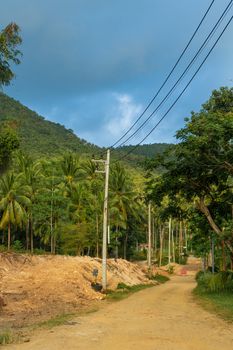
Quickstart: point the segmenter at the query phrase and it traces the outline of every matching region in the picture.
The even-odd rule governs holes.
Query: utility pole
[[[148,269],[150,273],[151,270],[151,202],[149,202],[148,209]]]
[[[213,275],[215,271],[215,254],[214,250],[215,252],[214,238],[212,235],[211,240],[211,247],[212,263],[212,271]]]
[[[54,169],[52,175],[52,179],[51,196],[51,201],[50,205],[51,203],[50,213],[51,217],[50,218],[50,235],[51,237],[50,236],[51,242],[51,254],[55,253],[54,248],[54,240],[53,223],[53,206],[54,202],[53,204],[54,188]]]
[[[172,219],[170,216],[169,221],[169,234],[168,249],[168,262],[170,265],[171,261],[171,239],[172,223]]]
[[[104,170],[96,170],[97,173],[105,173],[105,185],[104,198],[103,219],[103,231],[102,252],[102,286],[103,290],[106,290],[107,286],[107,246],[108,226],[108,198],[109,180],[109,176],[110,156],[110,150],[107,150],[107,156],[106,160],[97,160],[93,159],[92,161],[96,163],[103,163],[104,165]]]

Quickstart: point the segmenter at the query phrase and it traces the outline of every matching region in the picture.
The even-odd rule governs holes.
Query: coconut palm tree
[[[77,175],[80,168],[78,160],[72,153],[68,153],[64,155],[62,160],[61,163],[61,169],[65,178],[65,182],[68,188],[71,190],[74,180]]]
[[[96,172],[96,163],[90,160],[88,160],[83,164],[83,168],[85,172],[87,183],[89,187],[89,191],[91,192],[92,196],[89,197],[89,205],[92,210],[95,217],[94,219],[95,223],[96,237],[96,256],[99,257],[99,236],[101,220],[103,209],[103,182],[100,176]]]
[[[132,190],[129,179],[122,165],[117,162],[112,169],[111,173],[110,182],[110,219],[113,224],[115,228],[115,237],[116,245],[115,249],[116,253],[116,259],[118,256],[118,240],[121,234],[119,229],[123,229],[125,231],[124,244],[124,258],[126,258],[126,254],[127,238],[128,238],[127,231],[127,225],[128,215],[134,211],[134,200],[135,194]]]
[[[26,229],[26,236],[27,250],[28,248],[29,239],[28,236],[28,231],[30,228],[30,247],[32,254],[34,249],[33,238],[34,234],[33,223],[33,206],[36,200],[36,196],[41,189],[41,181],[42,177],[41,172],[41,166],[39,162],[34,162],[29,156],[20,154],[18,156],[18,165],[20,173],[19,176],[21,183],[24,187],[26,192],[26,197],[30,198],[31,204],[27,211],[27,217],[28,217]]]
[[[12,225],[16,227],[19,226],[21,227],[27,221],[27,217],[25,208],[29,208],[31,203],[29,198],[23,193],[23,189],[17,180],[17,177],[12,173],[7,173],[4,177],[0,179],[0,210],[2,211],[2,215],[0,219],[0,228],[4,229],[8,226],[8,250],[10,249],[11,239],[11,227]]]

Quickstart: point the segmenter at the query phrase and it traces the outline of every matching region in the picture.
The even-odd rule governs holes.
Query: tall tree
[[[117,162],[111,170],[110,183],[110,219],[111,225],[115,226],[115,230],[116,258],[118,254],[118,243],[119,238],[123,237],[124,257],[125,259],[126,257],[127,244],[128,238],[127,223],[129,215],[134,211],[134,206],[135,202],[133,200],[135,197],[135,193],[132,189],[132,185],[123,166]]]
[[[14,129],[11,128],[5,124],[5,125],[0,126],[0,175],[4,173],[7,169],[9,167],[13,152],[19,147],[19,139]]]
[[[177,132],[177,139],[181,142],[174,146],[169,158],[163,160],[159,159],[159,164],[165,167],[165,171],[158,182],[152,184],[152,196],[157,197],[167,195],[173,199],[178,195],[182,196],[191,203],[195,202],[196,208],[205,217],[211,228],[228,248],[233,259],[233,241],[232,212],[233,195],[232,188],[233,140],[233,89],[221,88],[219,91],[215,91],[199,113],[192,113],[191,118],[186,120],[186,126]]]
[[[8,226],[8,250],[10,249],[11,239],[11,224],[15,227],[19,226],[21,227],[27,220],[25,208],[30,206],[31,203],[29,198],[24,195],[23,189],[17,181],[17,179],[13,173],[7,173],[4,177],[0,179],[0,209],[2,213],[0,221],[0,228],[4,229]]]
[[[20,30],[19,26],[15,23],[9,23],[0,33],[0,89],[4,85],[9,85],[14,76],[14,74],[10,67],[11,63],[16,64],[20,63],[19,57],[21,53],[18,49],[18,45],[21,44],[22,40],[19,34]],[[0,174],[4,172],[7,168],[11,159],[12,152],[19,147],[19,141],[17,135],[10,126],[5,124],[0,126]]]
[[[21,53],[18,48],[22,41],[22,40],[19,34],[20,30],[19,26],[15,23],[11,23],[5,27],[0,33],[0,85],[9,85],[14,76],[13,72],[10,65],[11,63],[16,64],[20,63],[19,55],[20,57]]]
[[[31,205],[28,209],[27,213],[28,217],[28,225],[26,229],[30,228],[30,249],[33,254],[34,246],[33,242],[34,232],[33,207],[36,201],[37,194],[41,189],[41,171],[39,162],[34,162],[29,156],[19,153],[18,159],[18,163],[20,172],[20,177],[22,185],[27,189],[27,197],[30,198]]]

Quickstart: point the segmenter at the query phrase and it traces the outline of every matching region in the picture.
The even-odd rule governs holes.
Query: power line
[[[176,62],[167,76],[161,86],[156,93],[147,106],[139,116],[137,119],[129,129],[109,148],[113,148],[114,147],[128,134],[144,115],[161,91],[166,84],[169,79],[181,60],[187,50],[197,33],[206,17],[209,12],[215,1],[216,0],[212,0],[209,6],[201,20],[191,37],[187,44],[180,55]]]
[[[212,0],[209,6],[203,16],[201,20],[195,30],[190,39],[185,47],[174,65],[161,86],[156,93],[147,106],[130,128],[113,144],[106,148],[112,149],[128,134],[144,115],[164,87],[176,68],[187,50],[197,33],[205,19],[212,7],[215,1],[216,0]],[[102,150],[98,152],[98,154],[102,154],[103,152]]]
[[[231,16],[231,17],[211,48],[206,56],[192,77],[181,92],[173,103],[166,112],[155,125],[145,137],[136,145],[128,152],[122,157],[117,161],[124,159],[125,158],[141,145],[151,134],[158,126],[162,121],[168,114],[178,101],[184,93],[188,87],[194,79],[214,49],[224,33],[230,24],[233,18],[233,16]]]
[[[159,104],[153,111],[139,127],[123,142],[117,147],[119,147],[123,146],[123,145],[137,134],[148,122],[156,112],[157,112],[170,96],[180,82],[184,77],[186,74],[190,69],[196,60],[208,43],[225,17],[229,11],[233,4],[233,0],[231,0],[216,23],[209,34],[206,38],[201,46],[182,74],[163,99]]]

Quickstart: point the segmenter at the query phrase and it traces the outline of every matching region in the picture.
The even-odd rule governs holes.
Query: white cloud
[[[108,120],[105,126],[106,131],[111,134],[114,138],[121,136],[132,125],[142,111],[142,105],[135,103],[132,97],[128,94],[114,94],[116,104],[108,115]]]

